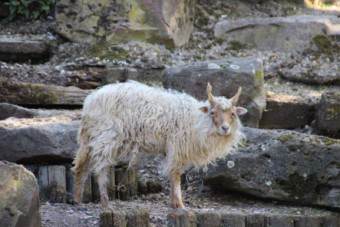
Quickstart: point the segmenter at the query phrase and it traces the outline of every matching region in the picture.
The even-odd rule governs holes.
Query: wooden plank
[[[23,105],[64,105],[81,106],[85,98],[92,90],[83,90],[76,87],[65,87],[52,85],[33,83],[18,83],[2,80],[0,80],[0,102],[4,102]]]
[[[40,166],[39,168],[38,177],[38,181],[40,189],[41,194],[40,196],[43,201],[56,202],[66,202],[67,191],[66,188],[66,170],[65,166],[57,165],[53,165],[49,166]]]

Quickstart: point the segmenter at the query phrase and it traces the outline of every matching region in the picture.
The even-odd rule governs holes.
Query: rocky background
[[[336,0],[219,0],[215,1],[201,0],[170,0],[150,1],[142,0],[118,1],[58,0],[40,5],[33,0],[28,5],[29,13],[15,5],[0,3],[0,161],[0,226],[74,226],[243,226],[271,226],[336,227],[340,225],[340,2]],[[175,211],[168,208],[168,182],[158,171],[164,157],[141,154],[138,168],[127,172],[124,163],[111,171],[109,191],[113,207],[117,208],[115,213],[100,213],[98,189],[94,177],[89,178],[85,188],[84,204],[73,206],[73,173],[69,170],[77,148],[76,137],[83,99],[94,89],[105,84],[128,79],[137,80],[147,84],[184,91],[200,99],[205,99],[205,86],[208,81],[213,85],[215,95],[231,96],[240,85],[244,89],[240,103],[250,111],[243,119],[246,137],[239,150],[205,170],[189,170],[183,177],[184,197],[188,210]],[[19,14],[13,19],[13,11]]]

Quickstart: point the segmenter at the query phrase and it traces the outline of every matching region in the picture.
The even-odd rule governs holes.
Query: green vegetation
[[[230,50],[234,50],[236,51],[241,50],[247,48],[247,45],[239,42],[237,41],[230,41],[229,44],[229,48]]]
[[[51,10],[54,4],[54,0],[6,0],[4,4],[8,6],[9,14],[9,15],[6,19],[7,21],[11,21],[18,18],[23,18],[29,20],[34,20],[47,15]]]
[[[284,134],[280,136],[277,138],[277,139],[283,143],[287,142],[293,139],[295,137],[293,135],[289,134]]]
[[[317,49],[316,51],[313,51],[314,56],[318,58],[322,55],[325,55],[330,58],[331,61],[334,61],[334,57],[340,50],[340,46],[329,37],[325,35],[315,35],[312,40]]]

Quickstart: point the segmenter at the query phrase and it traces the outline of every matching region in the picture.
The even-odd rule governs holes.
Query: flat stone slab
[[[215,25],[214,32],[216,38],[224,39],[230,41],[237,42],[248,47],[260,50],[292,51],[292,52],[305,50],[306,48],[310,46],[310,42],[316,35],[327,35],[328,30],[331,36],[331,27],[335,25],[340,24],[340,20],[336,16],[316,15],[297,15],[299,16],[279,17],[257,18],[245,18],[233,20],[222,20]]]
[[[5,160],[14,162],[29,163],[49,163],[72,160],[77,149],[76,137],[78,129],[79,123],[78,121],[72,121],[72,119],[66,116],[55,116],[53,117],[21,119],[10,118],[6,120],[0,121],[0,160]]]
[[[50,42],[46,36],[40,35],[0,35],[0,60],[8,62],[22,62],[29,61],[33,62],[40,61],[45,61],[49,58],[50,52],[50,47],[49,42]]]

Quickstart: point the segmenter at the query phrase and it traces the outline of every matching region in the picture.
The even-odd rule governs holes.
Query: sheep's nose
[[[222,126],[221,128],[226,134],[228,132],[229,128],[228,126]]]

